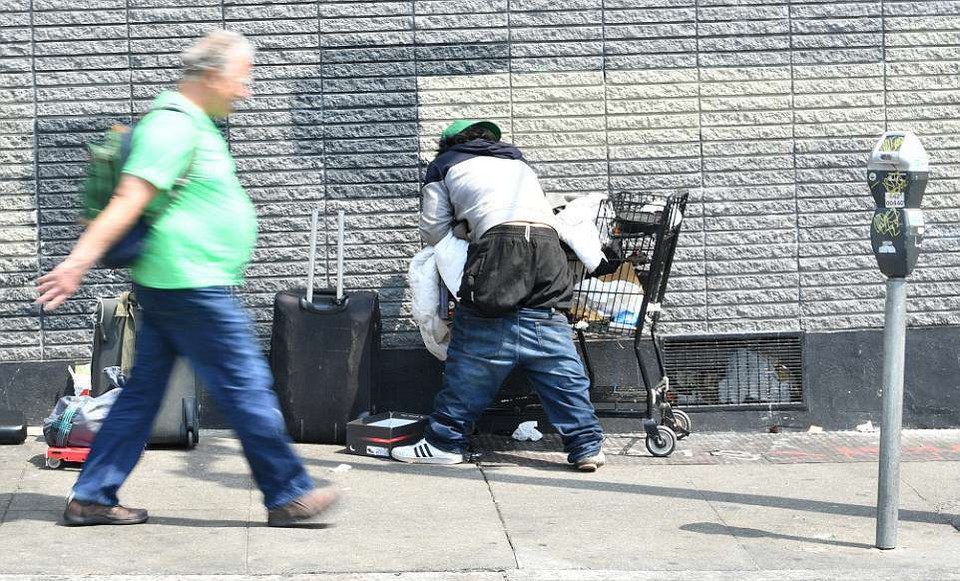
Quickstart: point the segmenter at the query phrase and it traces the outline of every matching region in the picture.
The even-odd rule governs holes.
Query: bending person
[[[603,432],[589,397],[589,382],[572,339],[572,330],[561,310],[569,308],[572,297],[572,276],[554,224],[554,216],[536,176],[515,146],[500,141],[501,131],[493,122],[460,120],[443,130],[437,156],[428,168],[423,193],[420,233],[425,243],[435,245],[452,231],[466,227],[469,245],[443,378],[423,439],[416,444],[392,449],[394,459],[412,463],[451,464],[462,463],[474,422],[492,402],[506,377],[517,366],[525,371],[541,401],[548,419],[561,435],[568,461],[582,471],[594,471],[606,462],[601,447]]]

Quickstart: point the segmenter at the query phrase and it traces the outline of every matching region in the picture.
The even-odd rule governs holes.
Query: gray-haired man
[[[241,34],[221,30],[210,33],[183,53],[184,75],[178,90],[166,92],[157,97],[152,110],[136,127],[121,180],[108,206],[88,227],[68,258],[39,280],[39,302],[52,311],[76,291],[86,271],[143,215],[153,219],[143,253],[131,267],[137,298],[143,309],[134,367],[129,380],[97,436],[63,515],[65,525],[136,524],[147,520],[147,511],[120,506],[116,493],[135,466],[146,443],[176,357],[186,355],[238,435],[255,479],[263,493],[271,526],[294,526],[314,522],[338,497],[332,487],[318,489],[291,448],[273,390],[271,373],[252,331],[250,320],[229,289],[242,283],[243,272],[255,244],[257,228],[255,208],[238,181],[228,147],[212,118],[228,116],[236,101],[250,96],[253,47]],[[175,202],[169,192],[186,172],[187,184],[177,188]]]

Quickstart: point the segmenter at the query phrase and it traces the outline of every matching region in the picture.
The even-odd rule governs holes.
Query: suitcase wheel
[[[184,442],[188,448],[192,448],[196,446],[199,440],[197,404],[196,399],[191,397],[182,399],[185,433],[185,438]]]

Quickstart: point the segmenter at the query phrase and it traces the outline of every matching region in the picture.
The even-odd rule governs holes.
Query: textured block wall
[[[260,239],[242,296],[267,338],[274,292],[303,283],[310,209],[319,203],[331,216],[340,209],[347,211],[347,286],[381,291],[387,346],[417,345],[418,340],[407,317],[405,266],[417,249],[418,180],[442,125],[461,116],[494,118],[527,154],[553,198],[627,189],[690,193],[692,199],[668,297],[669,333],[705,333],[762,330],[833,330],[881,326],[884,288],[867,243],[871,203],[864,184],[866,154],[884,128],[915,130],[931,152],[933,175],[926,200],[929,236],[910,291],[912,325],[960,324],[960,254],[954,251],[960,231],[960,167],[956,160],[960,138],[960,1],[660,0],[429,0],[317,2],[234,0],[0,0],[0,361],[76,358],[87,354],[93,297],[118,293],[125,281],[122,273],[94,271],[75,301],[41,320],[31,308],[33,279],[63,257],[77,235],[77,191],[83,168],[83,144],[114,122],[127,122],[146,109],[152,96],[175,81],[181,48],[211,26],[242,30],[259,46],[254,97],[223,125],[245,185],[260,210]]]

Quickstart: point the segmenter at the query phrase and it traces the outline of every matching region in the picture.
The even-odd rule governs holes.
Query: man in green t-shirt
[[[65,525],[135,524],[147,521],[147,510],[121,507],[116,493],[135,466],[147,441],[177,355],[186,356],[235,429],[268,509],[268,525],[293,526],[317,522],[338,496],[332,487],[317,488],[292,450],[274,392],[269,367],[252,332],[252,323],[230,289],[240,284],[256,240],[255,208],[239,183],[228,147],[213,119],[228,116],[235,101],[249,97],[253,48],[239,33],[214,30],[183,53],[184,74],[177,92],[164,92],[133,132],[131,150],[115,194],[103,212],[89,225],[68,257],[38,282],[39,301],[49,312],[64,302],[78,289],[87,270],[145,214],[151,225],[142,253],[131,269],[137,299],[143,310],[132,375],[102,426],[64,511]]]

